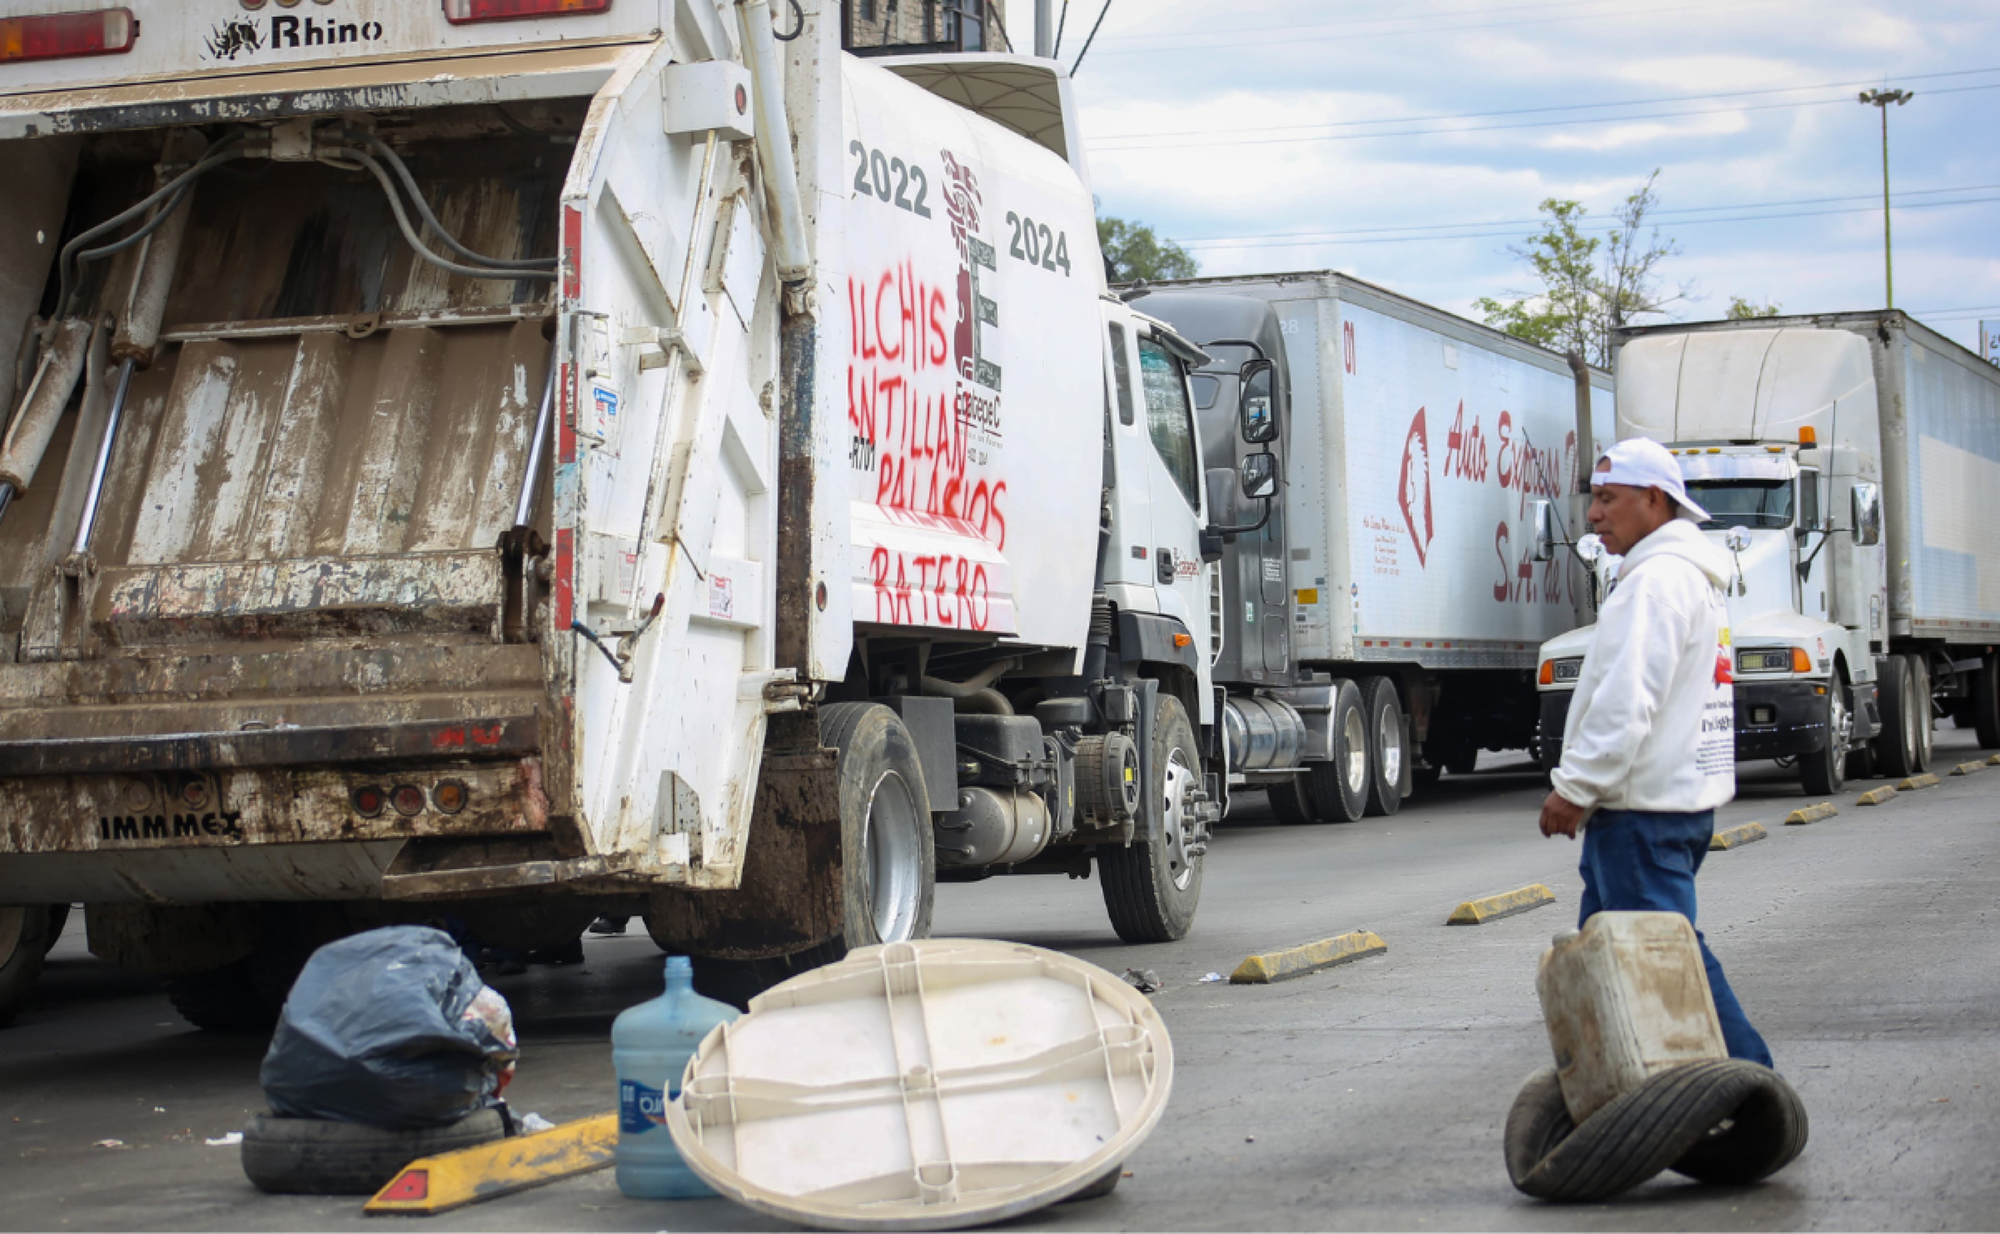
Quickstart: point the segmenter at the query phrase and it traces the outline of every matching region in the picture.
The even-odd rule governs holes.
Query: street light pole
[[[1899,89],[1864,91],[1859,94],[1861,104],[1877,106],[1881,114],[1883,179],[1884,187],[1884,243],[1886,307],[1893,308],[1893,280],[1888,132],[1887,125],[1887,108],[1890,104],[1903,105],[1914,97],[1914,92]]]

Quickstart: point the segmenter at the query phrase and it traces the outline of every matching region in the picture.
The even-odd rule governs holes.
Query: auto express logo
[[[213,60],[232,62],[292,49],[379,43],[385,34],[383,24],[377,20],[347,21],[333,17],[274,13],[267,16],[248,16],[228,19],[213,26],[205,39],[206,51]],[[263,0],[256,3],[245,7],[261,7]]]

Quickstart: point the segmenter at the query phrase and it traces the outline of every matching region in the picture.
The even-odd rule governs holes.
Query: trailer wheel
[[[1368,725],[1360,690],[1351,681],[1337,680],[1330,721],[1332,729],[1334,759],[1330,762],[1309,764],[1312,780],[1313,797],[1323,818],[1337,822],[1355,821],[1365,815],[1370,779]]]
[[[1324,821],[1313,798],[1309,773],[1301,773],[1288,781],[1270,786],[1266,793],[1273,812],[1279,821],[1289,825],[1306,825]]]
[[[820,709],[822,741],[839,749],[837,768],[841,809],[844,893],[844,943],[849,948],[929,937],[933,912],[936,866],[929,798],[914,741],[900,718],[889,707],[871,703],[838,703]]]
[[[1974,675],[1971,698],[1972,726],[1975,730],[1979,746],[1984,749],[2000,749],[2000,654],[1988,653],[1983,658],[1982,666]]]
[[[283,1000],[275,1004],[264,998],[249,959],[241,959],[213,970],[162,978],[166,994],[179,1015],[201,1030],[224,1032],[268,1032],[274,1025]]]
[[[1127,943],[1170,942],[1185,937],[1193,923],[1203,881],[1204,859],[1195,848],[1201,825],[1188,798],[1201,787],[1199,746],[1183,705],[1172,695],[1161,695],[1153,730],[1144,809],[1160,811],[1157,840],[1136,839],[1128,845],[1100,847],[1097,858],[1104,901],[1114,930]]]
[[[52,939],[53,914],[50,905],[0,906],[0,1027],[10,1024],[31,999]]]
[[[1877,767],[1885,777],[1896,779],[1915,774],[1917,770],[1916,714],[1914,706],[1909,658],[1894,653],[1878,660],[1878,699],[1882,714],[1882,728],[1874,743]]]
[[[1397,690],[1392,679],[1377,676],[1362,679],[1359,685],[1366,724],[1369,772],[1363,812],[1369,816],[1394,815],[1400,808],[1402,779],[1409,754],[1404,741],[1405,728]]]
[[[1811,796],[1829,796],[1839,792],[1844,784],[1847,756],[1846,751],[1852,732],[1852,715],[1847,703],[1847,685],[1837,674],[1829,683],[1826,710],[1826,740],[1820,750],[1800,756],[1798,762],[1804,792]]]

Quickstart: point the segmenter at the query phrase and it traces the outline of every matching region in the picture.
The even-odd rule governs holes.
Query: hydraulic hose
[[[224,163],[245,157],[246,152],[231,148],[241,135],[231,135],[211,146],[195,164],[118,215],[81,233],[65,244],[59,256],[59,293],[52,321],[61,321],[66,314],[77,274],[76,268],[81,262],[117,251],[143,238],[159,225],[184,199],[184,190],[203,174]],[[84,245],[138,217],[154,205],[170,198],[173,202],[139,232],[116,243],[84,252]]]
[[[409,195],[423,221],[445,246],[467,260],[498,269],[523,270],[553,270],[558,263],[558,258],[499,259],[478,253],[462,243],[443,226],[431,209],[404,161],[395,151],[373,134],[362,130],[344,130],[339,134],[345,140],[366,145],[387,163]]]
[[[419,257],[448,272],[470,278],[510,280],[556,281],[556,273],[551,269],[500,269],[465,265],[440,256],[425,246],[410,219],[392,178],[380,162],[358,148],[344,147],[328,152],[322,160],[338,167],[343,161],[355,164],[372,173],[382,185],[397,223],[407,242]]]

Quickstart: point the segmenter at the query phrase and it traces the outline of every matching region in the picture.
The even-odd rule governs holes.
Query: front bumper
[[[1827,725],[1826,681],[1796,680],[1738,683],[1734,686],[1734,713],[1736,756],[1738,760],[1774,759],[1812,753],[1824,747]],[[1540,699],[1541,733],[1539,745],[1544,768],[1552,770],[1560,762],[1565,725],[1574,691],[1543,691]],[[1865,740],[1879,727],[1872,683],[1852,687],[1851,711],[1855,717],[1854,739]]]

